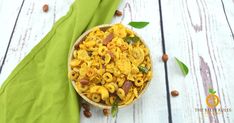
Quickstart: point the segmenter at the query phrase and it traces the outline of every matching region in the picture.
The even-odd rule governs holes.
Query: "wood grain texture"
[[[233,34],[231,34],[234,40],[234,0],[221,0],[222,8],[223,8],[223,12],[225,16],[226,22],[227,23],[231,33]]]
[[[81,112],[81,123],[88,123],[94,122],[111,123],[115,122],[124,123],[147,123],[152,121],[159,122],[163,121],[167,123],[168,117],[166,101],[166,93],[164,77],[164,69],[163,64],[161,61],[162,48],[160,34],[159,20],[158,5],[157,1],[151,0],[147,1],[141,0],[136,1],[130,0],[126,0],[121,3],[119,9],[125,14],[121,17],[113,17],[112,23],[118,23],[120,22],[126,25],[132,20],[137,21],[148,21],[151,23],[147,27],[141,30],[134,30],[137,32],[145,39],[152,53],[152,57],[154,65],[154,77],[150,86],[142,98],[138,100],[135,104],[128,107],[120,110],[118,115],[116,118],[108,117],[103,116],[102,109],[100,109],[93,107],[91,109],[93,116],[88,119],[84,117],[82,109]],[[2,71],[0,75],[0,84],[4,81],[14,68],[35,45],[45,36],[52,26],[55,21],[65,14],[72,2],[71,0],[53,0],[49,1],[41,0],[26,0],[24,4],[13,35],[5,61]],[[49,10],[47,14],[42,11],[42,6],[47,3],[49,6]],[[5,52],[2,49],[1,52]],[[152,17],[152,12],[154,13]],[[4,28],[8,28],[7,26]]]
[[[55,21],[59,19],[61,16],[65,15],[73,1],[71,0],[59,0],[61,1],[52,0],[48,2],[44,0],[25,0],[24,4],[17,22],[17,24],[13,34],[12,33],[12,37],[5,61],[4,66],[2,66],[2,71],[0,77],[0,84],[4,81],[19,62],[23,59],[25,55],[29,53],[34,46],[49,32]],[[48,4],[49,6],[49,11],[46,13],[43,12],[42,8],[44,4]],[[2,25],[7,29],[9,28],[13,25],[4,24],[6,25]],[[7,45],[9,41],[5,39],[3,43]],[[1,49],[1,54],[4,54],[6,49]],[[7,4],[6,8],[11,8],[11,4]],[[7,23],[7,21],[3,20],[4,22],[0,23]],[[1,34],[5,34],[5,32]],[[8,34],[7,32],[6,35]]]
[[[164,29],[164,34],[166,46],[166,50],[169,56],[168,67],[168,75],[170,90],[178,90],[181,94],[177,97],[171,97],[172,119],[174,123],[234,123],[234,103],[233,92],[234,84],[233,80],[234,70],[234,59],[232,58],[234,53],[234,39],[233,35],[234,27],[234,0],[181,0],[177,1],[169,0],[162,0],[162,10]],[[147,21],[151,23],[144,29],[133,29],[137,32],[144,38],[150,48],[153,61],[154,77],[149,88],[140,100],[138,100],[135,104],[121,110],[116,118],[108,117],[104,117],[100,108],[90,107],[93,115],[90,119],[84,117],[82,109],[81,112],[81,123],[88,123],[156,123],[160,122],[167,123],[168,119],[165,81],[164,66],[161,60],[162,50],[158,1],[152,0],[123,0],[118,9],[123,12],[123,16],[119,17],[113,17],[112,23],[122,23],[126,25],[131,21]],[[2,63],[6,52],[7,53],[0,77],[0,86],[15,67],[47,33],[53,25],[61,16],[65,15],[73,1],[74,0],[25,0],[22,5],[23,0],[0,0],[0,66]],[[221,101],[217,108],[231,109],[231,112],[211,113],[198,111],[195,109],[206,109],[207,105],[205,101],[210,88],[216,90]],[[188,66],[190,71],[188,76],[184,77],[175,62],[174,57],[176,57],[183,61]],[[47,3],[50,6],[47,14],[42,11],[42,6]],[[19,14],[21,5],[23,8]],[[9,43],[9,48],[7,49]]]
[[[185,123],[189,122],[194,123],[201,123],[205,122],[214,123],[230,123],[234,122],[234,111],[229,112],[217,113],[213,112],[209,113],[196,111],[196,109],[203,109],[207,108],[206,101],[206,97],[208,94],[208,89],[212,88],[217,91],[217,95],[219,96],[221,101],[217,108],[229,108],[233,109],[234,99],[230,97],[233,93],[230,91],[234,86],[232,76],[234,74],[233,67],[234,69],[233,60],[230,55],[234,53],[234,46],[232,34],[226,20],[220,0],[196,0],[190,1],[184,0],[178,1],[162,0],[163,12],[164,31],[165,37],[167,54],[168,52],[170,59],[168,62],[168,69],[170,88],[171,90],[175,89],[180,92],[180,96],[175,98],[171,98],[172,116],[174,122]],[[181,72],[178,66],[176,65],[174,57],[177,57],[188,65],[190,72],[188,76],[184,77]]]
[[[12,37],[12,35],[15,29],[16,23],[17,25],[17,20],[19,16],[20,12],[21,9],[24,1],[23,0],[19,0],[14,2],[13,0],[6,1],[4,0],[0,0],[0,34],[1,39],[0,40],[0,50],[1,48],[0,56],[0,72],[1,70],[4,59],[6,55],[5,54],[7,50]],[[12,2],[16,3],[12,5]],[[12,9],[8,9],[9,7]],[[6,11],[7,10],[7,13]]]

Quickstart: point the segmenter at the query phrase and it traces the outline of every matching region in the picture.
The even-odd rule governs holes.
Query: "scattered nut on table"
[[[168,56],[165,52],[165,54],[163,54],[162,59],[165,63],[166,62],[168,61]]]
[[[48,12],[49,8],[48,4],[44,4],[46,5],[43,5],[43,10],[44,12]]]
[[[171,95],[174,97],[178,96],[179,94],[180,93],[176,90],[172,90],[174,91],[171,91]]]
[[[88,110],[84,110],[83,113],[85,117],[90,118],[92,115],[92,113]]]
[[[109,110],[107,109],[103,109],[103,114],[106,116],[110,115],[109,114]]]
[[[118,10],[115,11],[115,16],[122,16],[122,12]]]
[[[84,109],[85,110],[89,111],[90,110],[90,106],[86,103],[82,103],[81,105]]]

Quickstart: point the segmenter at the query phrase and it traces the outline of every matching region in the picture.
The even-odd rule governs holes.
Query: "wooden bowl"
[[[86,97],[83,93],[78,90],[76,86],[75,81],[72,81],[72,84],[76,91],[84,100],[93,105],[100,108],[105,109],[111,109],[111,106],[106,105],[99,103],[97,103],[93,101]],[[77,39],[72,48],[70,51],[68,59],[68,73],[72,72],[71,71],[70,63],[72,59],[74,48],[75,50],[75,46],[79,44],[86,36],[87,35],[91,32],[93,28],[91,29],[90,29],[85,32]],[[141,97],[148,87],[150,83],[150,82],[152,79],[151,80],[147,82],[147,84],[144,88],[139,94],[138,98],[135,98],[131,103],[126,105],[122,105],[118,106],[118,108],[122,108],[135,103],[137,99],[138,100]],[[97,26],[95,26],[101,29],[102,30],[106,30],[112,26],[113,25],[115,24],[106,24]],[[136,36],[138,36],[145,46],[149,49],[145,42],[136,32],[132,30],[134,32]],[[149,51],[149,55],[151,60],[151,66],[152,64],[151,70],[153,74],[153,66],[151,56]],[[130,30],[132,29],[130,29],[126,27],[126,28]]]

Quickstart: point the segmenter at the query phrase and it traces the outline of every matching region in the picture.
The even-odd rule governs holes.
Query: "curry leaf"
[[[111,111],[112,117],[115,117],[117,115],[118,111],[118,106],[119,98],[117,97],[112,105]]]
[[[141,66],[139,66],[138,69],[143,73],[147,73],[148,72],[148,68]]]
[[[141,40],[140,39],[138,36],[131,37],[127,36],[129,37],[125,37],[124,40],[129,44],[135,43]]]
[[[149,22],[145,22],[141,21],[140,22],[132,21],[131,23],[130,21],[128,25],[132,26],[132,27],[140,29],[143,28],[149,24]]]
[[[189,70],[187,66],[181,61],[175,57],[176,61],[180,68],[182,72],[185,76],[188,74]]]

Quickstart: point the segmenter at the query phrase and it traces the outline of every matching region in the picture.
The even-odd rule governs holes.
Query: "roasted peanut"
[[[108,35],[107,36],[103,41],[103,44],[106,45],[114,38],[114,34],[112,33],[111,33]]]
[[[89,83],[90,82],[86,79],[81,79],[80,82],[82,85],[88,85]]]
[[[172,90],[174,91],[171,91],[171,95],[174,97],[178,96],[179,94],[180,93],[176,90]]]
[[[103,109],[103,114],[106,116],[110,115],[109,114],[109,110],[107,109]]]
[[[86,103],[82,103],[81,105],[84,109],[85,110],[90,110],[90,106]]]
[[[125,81],[122,88],[123,88],[123,89],[125,93],[126,95],[130,89],[132,85],[132,82],[128,81]]]
[[[43,5],[43,10],[44,12],[48,12],[49,8],[48,4],[44,4],[46,5]]]
[[[168,61],[168,55],[167,54],[163,54],[162,59],[165,63],[166,62]]]
[[[88,110],[84,110],[83,112],[85,117],[90,118],[92,115],[92,113]]]
[[[122,12],[118,10],[115,11],[115,16],[122,16]]]

